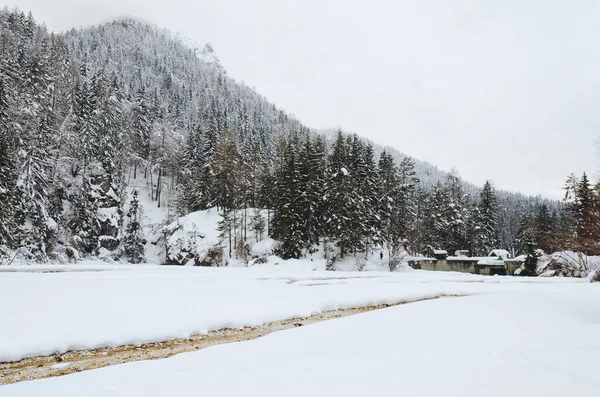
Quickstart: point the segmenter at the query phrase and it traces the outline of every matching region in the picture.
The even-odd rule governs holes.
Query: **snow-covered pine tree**
[[[468,240],[468,234],[467,226],[469,222],[470,216],[467,197],[464,193],[460,179],[454,169],[448,177],[445,188],[447,192],[449,201],[448,206],[444,212],[448,224],[447,235],[447,239],[445,243],[445,249],[452,253],[457,250],[469,248],[470,244]]]
[[[448,239],[448,233],[449,221],[446,215],[449,204],[449,200],[446,189],[439,183],[434,190],[429,196],[424,209],[423,232],[424,250],[429,253],[430,249],[445,249]]]
[[[364,226],[362,228],[362,238],[364,242],[365,249],[368,251],[373,246],[381,243],[380,233],[381,225],[378,212],[379,196],[379,176],[375,160],[373,148],[371,144],[367,143],[363,147],[361,154],[362,159],[361,163],[363,168],[358,172],[362,179],[360,186],[362,193],[362,200],[360,209],[363,213]]]
[[[535,250],[535,243],[532,241],[527,241],[525,250],[526,254],[526,258],[524,262],[523,271],[521,271],[520,275],[525,276],[537,276],[537,268],[538,256]]]
[[[392,232],[393,238],[391,241],[394,251],[398,252],[401,245],[404,249],[409,249],[415,243],[409,240],[416,213],[415,190],[419,182],[419,180],[414,170],[414,161],[409,157],[405,157],[398,166],[398,186],[394,195],[395,203],[392,219]]]
[[[252,215],[251,222],[251,227],[254,232],[256,242],[257,241],[262,241],[266,225],[264,217],[262,215],[260,210],[255,208]]]
[[[299,199],[301,195],[301,180],[295,152],[296,148],[290,143],[287,148],[284,158],[284,163],[277,176],[276,189],[278,197],[275,201],[274,212],[272,223],[272,234],[275,239],[281,241],[280,254],[283,259],[298,258],[301,256],[304,245],[306,233],[306,226],[305,221],[302,217],[304,211],[303,202]]]
[[[302,229],[302,243],[305,248],[309,248],[318,241],[319,232],[318,227],[319,223],[318,212],[322,195],[319,195],[319,189],[324,186],[317,186],[317,180],[318,176],[315,161],[314,147],[308,134],[297,155],[298,182],[298,186],[300,190],[297,194],[298,208],[302,210],[301,216],[304,221],[304,225]]]
[[[353,250],[352,226],[353,228],[352,215],[353,205],[351,196],[353,192],[350,175],[348,168],[349,156],[349,149],[346,141],[339,130],[337,138],[333,145],[332,152],[329,157],[329,174],[328,179],[329,207],[328,230],[333,238],[335,239],[340,251],[340,257],[343,258],[346,253]]]
[[[365,251],[366,245],[366,240],[369,226],[368,221],[369,210],[368,206],[369,198],[366,196],[370,193],[366,188],[365,184],[368,171],[363,154],[363,145],[356,134],[348,137],[347,144],[348,156],[347,165],[350,192],[347,196],[347,212],[350,217],[349,222],[346,245],[347,249],[353,253]]]
[[[187,135],[183,152],[181,179],[181,183],[178,189],[181,195],[180,208],[185,208],[190,212],[206,209],[210,207],[212,200],[211,194],[213,182],[210,164],[212,153],[212,146],[207,150],[207,140],[200,124]]]
[[[325,236],[326,210],[327,166],[326,147],[322,137],[317,136],[310,144],[308,176],[306,191],[307,200],[309,204],[309,210],[311,213],[310,222],[307,222],[307,228],[308,238],[307,245],[319,244],[320,237]]]
[[[257,203],[258,207],[267,210],[266,231],[268,236],[272,236],[271,223],[271,211],[275,208],[276,194],[276,180],[272,164],[266,163],[261,168],[258,178],[258,190]]]
[[[538,206],[538,211],[532,223],[532,237],[538,248],[542,249],[544,252],[551,253],[555,251],[556,247],[556,233],[555,224],[556,222],[551,215],[547,205],[543,203]]]
[[[574,248],[589,255],[597,255],[600,251],[600,246],[598,242],[600,239],[600,221],[598,200],[594,193],[586,173],[584,172],[576,187],[576,199],[572,208],[573,212],[573,218],[575,222],[575,227],[576,239]]]
[[[394,239],[394,230],[392,226],[396,205],[396,195],[399,184],[398,179],[398,173],[392,157],[386,151],[382,151],[378,164],[379,187],[378,198],[378,207],[379,217],[381,224],[381,237],[384,244],[390,249],[390,245]]]
[[[227,210],[231,210],[235,208],[237,192],[239,165],[239,158],[236,138],[231,132],[224,132],[218,137],[212,159],[212,168],[214,175],[215,189],[214,187],[215,201],[216,206]]]
[[[98,130],[94,124],[96,120],[94,113],[95,106],[94,94],[89,85],[86,71],[82,76],[83,82],[75,87],[73,98],[73,135],[77,141],[75,144],[77,157],[81,159],[83,170],[83,176],[87,175],[90,163],[95,156],[100,151],[97,132]]]
[[[219,214],[220,216],[217,229],[220,233],[219,232],[220,245],[228,249],[228,258],[232,258],[232,253],[234,245],[233,240],[233,233],[235,220],[232,216],[232,211],[227,209],[222,209]]]
[[[20,135],[22,144],[19,153],[19,161],[20,165],[18,185],[21,201],[20,210],[25,221],[23,237],[21,241],[22,253],[31,258],[46,260],[47,254],[51,249],[52,240],[56,227],[56,222],[49,216],[49,199],[53,193],[53,187],[50,183],[51,179],[51,156],[56,147],[56,133],[54,116],[50,109],[50,99],[48,95],[52,81],[51,77],[47,74],[46,64],[43,57],[38,55],[26,57],[24,69],[22,70],[21,103],[22,107],[18,109],[19,128],[23,131]]]
[[[413,254],[422,253],[424,248],[424,236],[425,234],[424,225],[426,210],[426,205],[429,198],[429,193],[425,189],[418,185],[414,193],[414,212],[413,223],[409,231],[409,242]]]
[[[9,100],[9,94],[8,79],[5,73],[6,66],[3,61],[0,65],[0,257],[5,253],[6,248],[15,248],[18,241],[18,230],[15,226],[20,222],[15,218],[19,200],[17,194],[17,190],[16,186],[17,180],[17,156],[16,152],[17,144],[17,139],[10,125],[11,120]]]
[[[137,178],[138,167],[146,161],[147,161],[150,154],[150,143],[153,125],[153,121],[151,115],[150,105],[143,86],[135,94],[133,101],[130,139],[131,139],[130,146],[132,149],[134,157],[133,161],[134,171],[134,179]],[[147,167],[145,167],[145,175],[146,177]]]
[[[496,195],[489,181],[486,181],[480,195],[480,199],[476,211],[475,231],[474,235],[473,248],[474,252],[479,255],[486,255],[498,245],[498,233],[497,229],[498,217],[498,211]]]
[[[141,223],[141,210],[138,197],[138,191],[136,188],[132,194],[132,198],[130,202],[130,207],[127,214],[128,221],[123,241],[124,243],[124,251],[128,258],[129,262],[137,264],[144,261],[144,241]]]
[[[101,70],[93,79],[92,88],[94,95],[96,104],[94,125],[96,130],[98,150],[96,154],[96,158],[104,169],[111,177],[116,182],[120,182],[123,170],[123,163],[124,153],[123,149],[124,133],[124,122],[122,104],[119,99],[121,96],[121,88],[114,80],[112,83],[107,79]]]

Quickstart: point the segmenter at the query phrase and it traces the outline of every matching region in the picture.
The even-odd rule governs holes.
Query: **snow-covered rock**
[[[219,257],[218,252],[220,252],[218,232],[217,228],[219,219],[219,213],[214,209],[209,210],[193,212],[174,221],[165,227],[163,231],[167,234],[166,245],[166,264],[177,265],[184,265],[205,264],[207,259],[216,261]]]
[[[253,245],[251,249],[251,255],[256,258],[259,257],[269,256],[273,255],[278,243],[277,241],[270,238],[266,239],[258,242]]]
[[[583,278],[587,277],[590,272],[590,259],[592,258],[582,253],[578,253],[570,251],[559,251],[561,252],[556,252],[549,256],[542,256],[538,262],[538,267],[537,271],[540,276],[545,277],[550,277],[557,276]]]
[[[592,277],[592,282],[600,282],[600,268],[598,268]]]

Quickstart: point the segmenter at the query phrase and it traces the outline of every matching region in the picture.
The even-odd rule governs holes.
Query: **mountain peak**
[[[206,43],[198,57],[203,61],[207,63],[215,65],[220,67],[221,65],[219,60],[210,42]]]

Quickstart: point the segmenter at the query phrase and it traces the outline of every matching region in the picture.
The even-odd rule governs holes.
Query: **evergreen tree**
[[[476,210],[476,221],[474,241],[474,250],[477,255],[487,255],[491,250],[495,248],[498,242],[497,233],[497,225],[498,221],[497,214],[497,201],[495,193],[489,181],[486,181],[480,195],[480,200]]]
[[[411,228],[414,223],[414,218],[416,214],[415,191],[417,185],[419,181],[414,170],[414,163],[410,157],[405,157],[400,164],[398,170],[398,187],[395,195],[395,203],[392,221],[393,237],[392,243],[400,245],[405,249],[409,249],[409,245],[413,243],[408,240]]]
[[[470,217],[467,197],[463,192],[461,183],[456,172],[452,171],[449,176],[445,188],[448,195],[448,200],[447,207],[444,212],[448,226],[446,235],[445,248],[451,252],[469,247],[467,226]],[[495,199],[486,192],[485,201],[482,197],[482,205],[488,206],[493,204],[489,201]],[[486,217],[494,217],[495,213],[493,209],[486,207],[486,211],[490,212]],[[484,187],[484,191],[492,186]],[[493,227],[486,224],[486,227]]]
[[[360,210],[363,212],[363,220],[364,224],[362,228],[362,237],[366,249],[370,249],[373,245],[381,243],[380,231],[381,227],[381,222],[378,212],[379,198],[378,194],[379,176],[377,167],[375,163],[374,150],[370,144],[365,144],[361,154],[363,167],[358,173],[362,179],[361,183],[358,187],[362,193]]]
[[[426,208],[429,198],[429,194],[426,189],[419,186],[415,189],[414,198],[415,208],[413,223],[410,229],[409,240],[414,254],[422,253],[425,246],[425,222]]]
[[[124,251],[131,263],[140,263],[144,261],[144,241],[142,233],[142,229],[140,220],[141,218],[141,211],[138,198],[138,191],[137,189],[133,191],[133,195],[130,203],[130,207],[127,216],[129,218],[124,239]]]
[[[306,140],[304,144],[298,160],[299,175],[301,192],[298,199],[302,201],[299,205],[303,210],[302,216],[305,221],[303,242],[307,249],[319,243],[319,239],[324,233],[323,227],[324,219],[325,176],[325,149],[324,142],[319,137],[312,142],[307,134]]]
[[[588,254],[593,254],[600,253],[600,219],[598,211],[598,201],[595,196],[586,173],[583,174],[576,187],[575,196],[575,201],[572,207],[573,214],[573,218],[575,222],[575,235],[576,239],[574,248]]]
[[[449,207],[449,198],[445,188],[440,184],[438,184],[426,202],[424,210],[423,231],[424,251],[428,254],[431,250],[442,249],[446,246],[448,239],[448,235],[449,221],[446,215]]]
[[[227,132],[220,135],[217,141],[214,154],[212,160],[212,167],[214,174],[214,184],[215,204],[219,207],[229,210],[235,209],[236,199],[236,188],[239,182],[238,178],[239,165],[237,143],[234,135]]]
[[[107,173],[114,179],[120,179],[122,170],[123,152],[123,146],[122,144],[124,136],[123,125],[124,123],[122,105],[118,98],[121,96],[120,88],[117,84],[109,85],[109,81],[105,79],[104,74],[100,72],[95,77],[93,84],[93,89],[96,103],[95,118],[95,127],[98,131],[97,136],[97,159]]]
[[[348,168],[349,156],[349,149],[346,141],[340,131],[334,144],[332,152],[329,158],[328,199],[329,203],[329,215],[327,228],[331,235],[336,241],[340,251],[340,256],[343,258],[346,253],[354,249],[353,228],[353,215],[354,208],[351,197],[352,193],[352,182]]]
[[[89,194],[93,191],[89,178],[85,177],[82,186],[71,196],[72,206],[73,206],[71,216],[68,222],[68,226],[81,247],[86,253],[91,253],[98,247],[99,229],[99,225],[97,224],[96,215],[98,211],[98,201],[95,195]]]
[[[552,217],[546,204],[542,203],[538,208],[538,212],[533,220],[533,225],[532,237],[539,248],[548,253],[554,252],[556,243],[555,238],[556,231],[555,228],[555,221]]]
[[[227,242],[228,253],[228,257],[232,259],[233,241],[233,232],[234,228],[235,220],[232,216],[232,211],[224,209],[220,213],[220,218],[217,229],[220,232],[219,237],[221,245]]]
[[[302,200],[299,200],[300,194],[300,176],[294,148],[289,144],[285,156],[284,163],[277,178],[276,187],[279,197],[275,203],[272,233],[275,239],[281,241],[280,256],[285,259],[294,258],[300,258],[304,244],[306,233],[305,221],[302,217],[304,209],[302,206]]]
[[[17,240],[17,231],[15,227],[16,219],[15,220],[18,202],[16,195],[17,173],[16,165],[17,157],[15,151],[17,145],[15,137],[10,128],[9,99],[7,79],[3,74],[4,70],[0,70],[0,255],[2,255],[3,246],[8,247],[15,247]]]
[[[365,251],[367,247],[365,243],[369,232],[369,212],[372,208],[369,208],[370,199],[368,196],[371,192],[368,190],[373,186],[367,186],[367,177],[369,170],[368,160],[363,155],[363,145],[356,134],[348,138],[348,169],[350,184],[349,183],[350,192],[347,197],[348,212],[350,216],[349,222],[347,247],[355,253]]]
[[[391,243],[396,240],[394,224],[396,210],[396,195],[399,184],[397,167],[396,169],[392,156],[383,150],[378,163],[378,181],[379,179],[378,206],[379,218],[381,226],[381,240],[390,247]]]
[[[536,252],[535,253],[534,243],[529,240],[526,244],[526,258],[524,264],[524,270],[519,275],[526,276],[537,276],[537,268],[538,256]]]
[[[152,129],[152,123],[150,105],[147,100],[143,89],[141,89],[135,94],[132,111],[131,138],[131,143],[130,143],[132,151],[135,156],[133,163],[134,163],[134,179],[137,178],[137,169],[140,163],[148,160],[150,153],[150,144]]]
[[[266,225],[267,231],[267,235],[272,235],[271,226],[271,211],[275,206],[277,194],[276,193],[276,179],[271,164],[265,164],[262,168],[258,177],[259,183],[257,203],[260,208],[267,210],[267,220]]]
[[[214,180],[211,166],[211,162],[213,153],[213,147],[204,133],[199,124],[195,130],[191,131],[187,136],[183,153],[182,190],[183,205],[191,211],[203,210],[211,207],[214,203]]]
[[[262,215],[260,210],[256,209],[255,209],[251,220],[252,230],[254,231],[255,235],[255,239],[257,242],[262,240],[263,238],[263,234],[265,230],[265,221],[263,216]]]
[[[29,257],[37,259],[46,259],[46,252],[50,245],[51,227],[55,223],[50,218],[48,210],[50,203],[49,199],[52,195],[52,187],[50,183],[50,155],[49,150],[52,146],[53,134],[51,123],[48,117],[39,118],[34,131],[29,135],[25,137],[26,144],[25,149],[21,151],[20,161],[21,165],[19,180],[17,185],[20,191],[19,196],[21,200],[20,209],[26,224],[24,237],[21,244]]]
[[[86,175],[91,161],[99,153],[99,139],[97,134],[98,130],[94,124],[96,120],[94,115],[95,107],[93,93],[88,83],[84,78],[84,82],[80,85],[75,86],[73,98],[73,115],[74,113],[73,123],[74,135],[78,141],[75,143],[77,156],[81,158],[83,162],[83,174]]]

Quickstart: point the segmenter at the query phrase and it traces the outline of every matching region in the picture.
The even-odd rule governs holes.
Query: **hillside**
[[[405,249],[417,254],[427,247],[468,248],[483,252],[495,246],[519,249],[519,227],[535,214],[543,200],[509,193],[487,191],[487,200],[481,190],[424,162],[409,159],[393,148],[382,148],[357,135],[325,133],[311,130],[253,90],[229,77],[209,43],[201,51],[190,48],[169,32],[128,17],[97,26],[55,35],[36,23],[32,16],[4,9],[0,14],[3,45],[0,78],[0,204],[0,254],[34,260],[65,260],[86,256],[142,261],[149,234],[160,236],[162,224],[190,213],[215,207],[225,211],[221,226],[235,242],[245,241],[252,222],[267,223],[263,228],[285,246],[283,256],[300,257],[314,245],[334,242],[341,256],[402,243]],[[146,230],[141,213],[150,212],[149,205],[166,210],[161,224],[151,221],[153,231]],[[268,210],[266,219],[237,218],[240,207]],[[547,208],[557,220],[562,207],[547,201]],[[142,200],[133,196],[135,188],[148,196]],[[489,206],[487,215],[482,215],[481,205]],[[165,244],[157,236],[151,244]]]

